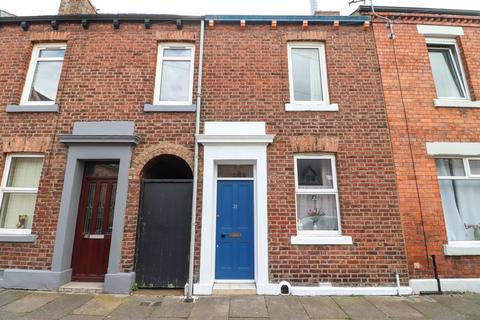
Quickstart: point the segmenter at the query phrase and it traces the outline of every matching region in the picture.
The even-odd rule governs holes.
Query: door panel
[[[217,182],[217,205],[216,250],[216,279],[254,279],[254,274],[253,219],[253,181],[233,180],[221,180]]]
[[[172,180],[168,181],[156,180],[144,180],[142,190],[141,205],[139,217],[136,260],[136,281],[139,287],[154,288],[183,288],[187,282],[189,261],[190,234],[192,192],[192,182],[183,180]]]
[[[81,193],[77,221],[72,259],[72,280],[77,281],[103,281],[105,273],[107,272],[113,219],[113,215],[115,204],[117,178],[114,174],[104,177],[97,175],[93,176],[89,176],[89,171],[91,167],[98,164],[86,164],[85,173]]]

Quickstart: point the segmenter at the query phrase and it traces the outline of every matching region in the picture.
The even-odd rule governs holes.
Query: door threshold
[[[253,282],[246,283],[236,282],[220,282],[222,283],[215,282],[213,288],[212,295],[222,295],[226,296],[237,295],[256,295],[256,284]]]
[[[213,282],[218,283],[226,283],[230,284],[237,283],[255,283],[255,280],[251,279],[234,279],[230,280],[226,279],[222,279],[220,280],[216,280]]]
[[[73,281],[61,286],[58,290],[59,292],[72,293],[102,293],[104,288],[104,283],[102,282],[79,282]]]

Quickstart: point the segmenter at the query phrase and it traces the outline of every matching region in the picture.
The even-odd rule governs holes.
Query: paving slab
[[[85,304],[78,308],[73,311],[72,314],[79,315],[105,316],[109,314],[118,307],[121,303],[125,301],[126,296],[101,295],[99,295],[89,301]]]
[[[220,319],[224,320],[228,318],[229,308],[229,297],[202,297],[197,300],[194,305],[191,313],[188,319],[195,320],[213,320]]]
[[[162,301],[160,306],[154,307],[151,316],[152,319],[165,318],[187,318],[190,314],[195,303],[187,303],[183,302],[183,297],[164,297]]]
[[[467,319],[465,316],[446,306],[437,302],[434,298],[426,296],[418,296],[414,297],[408,297],[406,298],[410,306],[414,308],[420,312],[425,316],[430,319],[441,320],[454,320],[461,319],[459,320]]]
[[[434,300],[447,307],[454,310],[470,319],[480,319],[480,305],[471,299],[462,295],[450,295],[440,295],[432,297]]]
[[[354,320],[358,319],[365,320],[363,319],[376,320],[380,320],[387,319],[387,316],[368,301],[362,297],[350,297],[340,296],[338,297],[332,297],[336,302],[349,317]]]
[[[344,319],[348,318],[347,316],[341,309],[334,300],[330,297],[300,297],[299,299],[306,311],[308,315],[311,319]]]
[[[423,315],[412,307],[410,307],[406,299],[402,297],[382,296],[371,296],[365,298],[374,305],[391,319],[397,320],[420,319],[426,319]]]
[[[123,303],[104,319],[121,320],[136,320],[147,319],[153,311],[154,305],[161,303],[162,298],[158,297],[130,297],[127,301]]]
[[[265,298],[262,296],[238,296],[230,298],[230,307],[229,316],[234,318],[238,317],[249,318],[257,318],[268,317],[268,312],[266,307]]]
[[[94,297],[92,295],[76,294],[70,294],[66,295],[63,295],[39,308],[30,313],[24,317],[22,317],[22,320],[50,320],[59,319],[71,313],[75,309],[81,306],[86,303]]]
[[[101,320],[105,318],[102,316],[98,316],[80,315],[69,315],[62,318],[60,319],[63,320]]]
[[[0,294],[0,307],[1,307],[21,298],[29,294],[31,294],[31,292],[19,290],[8,290],[1,293]]]
[[[39,308],[52,301],[61,295],[57,293],[43,292],[35,292],[25,296],[6,305],[0,309],[2,313],[2,311],[17,313],[27,313],[35,310]]]
[[[0,320],[20,320],[22,316],[26,315],[23,313],[14,313],[1,310],[0,311]]]
[[[309,319],[306,312],[299,300],[298,297],[292,296],[268,296],[265,297],[269,314],[272,319],[281,320],[285,319],[286,320],[294,319],[298,320]]]

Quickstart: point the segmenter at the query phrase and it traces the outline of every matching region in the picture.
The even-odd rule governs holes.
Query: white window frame
[[[480,179],[480,175],[478,174],[476,175],[471,173],[470,164],[469,165],[469,160],[475,160],[480,161],[480,157],[473,157],[451,156],[438,156],[434,158],[437,159],[462,159],[462,160],[464,167],[465,172],[465,176],[439,176],[437,172],[437,178],[440,180],[465,180]]]
[[[311,155],[299,154],[294,156],[295,187],[295,202],[297,236],[338,236],[342,234],[341,225],[339,199],[338,188],[337,184],[336,159],[335,155]],[[331,230],[298,230],[298,212],[297,195],[301,195],[303,194],[310,195],[314,194],[323,195],[334,195],[335,197],[337,217],[338,230],[333,231]],[[298,167],[297,162],[302,159],[313,159],[320,160],[325,159],[330,160],[332,173],[332,188],[327,189],[325,188],[315,188],[309,189],[303,188],[299,188],[298,179]]]
[[[428,45],[437,45],[454,46],[455,52],[456,53],[452,53],[450,49],[444,49],[449,51],[451,57],[454,64],[455,71],[460,80],[462,89],[465,96],[464,98],[443,96],[437,96],[437,99],[442,100],[471,101],[471,97],[467,82],[465,70],[463,66],[463,62],[460,53],[459,47],[456,39],[452,38],[426,38],[427,49],[428,51]],[[459,66],[459,71],[455,63],[457,59]],[[433,75],[433,68],[430,62],[432,70],[432,77]]]
[[[290,103],[286,105],[286,110],[289,111],[309,111],[307,110],[316,111],[314,110],[323,111],[338,111],[338,104],[330,104],[329,95],[328,80],[326,58],[325,43],[321,42],[291,42],[287,44],[288,63],[289,87]],[[292,55],[291,50],[298,48],[318,49],[319,53],[320,76],[321,80],[322,92],[323,99],[318,101],[296,101],[294,95],[294,91],[292,59]]]
[[[191,43],[159,43],[158,47],[157,58],[157,62],[153,103],[156,105],[191,105],[193,97],[193,88],[195,52],[195,45]],[[168,101],[160,100],[160,94],[162,78],[162,71],[163,61],[190,61],[189,95],[188,100],[184,101]],[[191,54],[190,58],[182,57],[170,57],[164,58],[163,54],[165,49],[191,49]]]
[[[6,193],[33,193],[38,194],[38,188],[11,187],[6,186],[10,171],[13,158],[40,158],[44,159],[44,155],[40,154],[19,154],[13,153],[7,155],[4,169],[0,186],[0,208],[1,208],[5,192]],[[32,229],[24,229],[2,228],[0,226],[0,234],[30,234]],[[36,215],[34,213],[33,217]],[[43,171],[43,164],[42,169]]]
[[[23,105],[51,105],[56,103],[56,98],[58,91],[58,87],[53,101],[29,101],[30,92],[32,87],[36,69],[38,61],[61,61],[63,70],[63,66],[64,58],[50,57],[40,58],[39,54],[42,49],[51,49],[53,48],[66,50],[66,43],[43,43],[41,44],[37,44],[33,46],[32,54],[24,86],[20,103]]]

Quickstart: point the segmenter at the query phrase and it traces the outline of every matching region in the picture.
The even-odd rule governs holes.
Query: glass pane
[[[253,177],[253,166],[251,165],[218,165],[218,177],[223,178],[236,178]]]
[[[102,234],[104,217],[105,211],[105,204],[107,200],[106,198],[107,186],[109,186],[105,183],[102,183],[100,187],[100,197],[98,203],[97,211],[96,222],[95,234]]]
[[[318,188],[333,188],[333,180],[331,160],[329,159],[297,159],[297,165],[298,185],[299,189]]]
[[[315,48],[292,48],[291,51],[293,83],[294,97],[295,101],[322,101],[323,97],[320,72],[320,63],[319,50]]]
[[[451,241],[467,241],[480,240],[480,212],[478,209],[480,206],[480,180],[475,179],[469,180],[439,180],[440,189],[448,239]]]
[[[91,233],[90,232],[90,228],[92,220],[93,210],[94,198],[95,194],[96,184],[94,183],[89,183],[88,186],[88,192],[85,209],[85,216],[83,232],[87,234]]]
[[[108,232],[111,233],[113,224],[114,213],[115,205],[116,193],[117,185],[115,182],[112,186],[112,188],[110,200],[109,219]]]
[[[59,61],[38,61],[37,64],[34,76],[34,78],[29,98],[29,101],[54,101],[56,96],[59,81],[63,62]]]
[[[36,201],[36,194],[14,193],[5,193],[3,197],[2,206],[0,210],[0,228],[25,229],[31,229]]]
[[[191,57],[191,49],[190,49],[170,48],[168,49],[164,49],[163,52],[164,57],[187,57],[187,58]]]
[[[443,48],[435,47],[429,47],[429,56],[438,97],[447,97],[464,98],[465,96],[463,92],[461,81],[458,74],[455,70],[455,66],[459,70],[459,65],[452,59],[452,55],[456,55],[455,49],[452,47]]]
[[[118,175],[119,165],[118,163],[99,163],[87,162],[86,165],[86,175],[89,177],[115,177]]]
[[[336,203],[336,195],[304,194],[297,194],[297,223],[299,231],[313,230],[334,231],[338,231],[338,223]]]
[[[438,176],[466,176],[463,161],[463,159],[453,158],[442,158],[440,159],[436,159],[436,163],[437,171]]]
[[[189,97],[190,89],[190,61],[163,61],[162,68],[161,84],[160,93],[160,101],[188,101]]]
[[[48,49],[44,49],[40,50],[39,57],[42,58],[64,58],[65,50],[66,49],[50,48],[46,48]]]
[[[41,174],[43,160],[42,158],[22,157],[12,157],[9,173],[6,186],[9,187],[17,187],[34,188],[38,188]]]
[[[476,175],[480,175],[480,160],[469,160],[469,162],[470,170],[471,174]]]

